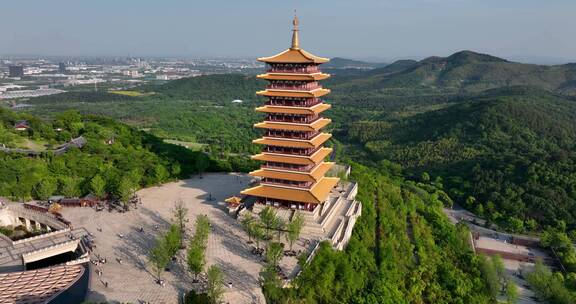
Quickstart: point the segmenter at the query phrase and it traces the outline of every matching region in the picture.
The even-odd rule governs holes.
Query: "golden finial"
[[[299,45],[299,32],[298,25],[299,23],[298,18],[296,14],[296,9],[294,12],[293,26],[292,44],[291,49],[296,50],[300,48]]]

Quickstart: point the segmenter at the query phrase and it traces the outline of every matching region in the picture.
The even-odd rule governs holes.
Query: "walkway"
[[[227,174],[204,174],[202,178],[195,177],[191,179],[166,184],[141,190],[138,194],[142,201],[137,210],[122,213],[103,211],[97,212],[89,208],[64,208],[62,214],[76,226],[83,226],[94,235],[96,247],[93,252],[93,258],[97,254],[107,259],[107,264],[92,267],[91,287],[88,296],[89,301],[113,301],[137,303],[143,301],[154,303],[178,303],[178,297],[191,288],[192,278],[186,267],[185,250],[179,252],[178,261],[169,266],[171,272],[164,272],[162,275],[167,284],[163,288],[157,284],[147,261],[147,255],[157,235],[168,228],[175,200],[181,199],[189,210],[188,215],[187,235],[192,233],[196,215],[207,214],[213,227],[209,238],[206,257],[208,266],[216,263],[224,273],[225,283],[232,282],[232,288],[225,287],[225,302],[236,303],[265,303],[258,281],[262,263],[250,251],[251,247],[247,243],[247,238],[238,222],[227,214],[225,210],[224,199],[236,194],[248,185],[250,177]],[[94,273],[95,269],[103,270],[101,278]],[[122,258],[122,264],[117,262],[116,258]],[[211,193],[214,200],[208,201]],[[153,227],[159,225],[159,232]],[[144,232],[139,231],[140,226],[144,228]],[[108,288],[103,283],[108,282]]]

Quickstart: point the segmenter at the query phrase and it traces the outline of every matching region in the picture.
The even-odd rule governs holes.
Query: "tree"
[[[55,180],[47,177],[43,179],[37,184],[36,185],[34,189],[37,197],[42,200],[47,200],[57,189],[57,185]]]
[[[507,226],[510,231],[518,233],[524,231],[524,223],[521,219],[511,216],[507,218]]]
[[[200,176],[208,168],[209,164],[209,160],[207,156],[203,153],[198,153],[195,160],[195,166],[198,173]]]
[[[142,179],[142,174],[141,169],[137,168],[130,170],[127,176],[134,188],[135,190],[139,186]]]
[[[166,168],[161,164],[157,164],[153,169],[153,175],[155,179],[155,183],[159,184],[166,180],[168,178],[169,174]]]
[[[78,180],[75,178],[67,176],[64,176],[60,178],[61,190],[61,192],[64,196],[69,197],[77,197],[79,194],[79,189],[77,188]]]
[[[194,274],[195,280],[202,271],[204,267],[205,263],[205,252],[207,245],[207,241],[210,230],[210,224],[208,218],[204,215],[198,215],[196,219],[196,224],[194,236],[191,239],[187,254],[187,261],[189,270]]]
[[[175,203],[175,204],[174,208],[172,212],[173,214],[174,220],[178,226],[181,232],[180,245],[181,247],[182,245],[182,239],[184,238],[185,230],[185,221],[187,216],[188,210],[184,205],[184,202],[180,199],[178,199]]]
[[[272,208],[268,206],[261,211],[259,215],[260,219],[266,230],[266,238],[269,239],[270,230],[276,225],[277,221],[277,216],[276,211]]]
[[[199,238],[203,243],[206,243],[210,230],[210,225],[211,227],[208,217],[205,215],[198,215],[196,219],[196,226],[195,237]]]
[[[427,172],[423,172],[421,176],[421,178],[422,182],[427,183],[429,183],[431,179],[429,174]]]
[[[280,242],[282,233],[284,229],[285,225],[285,223],[280,217],[276,217],[276,219],[273,224],[274,225],[273,227],[277,232],[277,241]]]
[[[480,270],[487,285],[491,296],[495,298],[499,291],[499,286],[500,286],[499,282],[498,273],[493,264],[492,260],[488,259],[484,256],[480,256]]]
[[[273,267],[265,267],[263,272],[261,272],[262,289],[266,297],[266,303],[282,303],[286,301],[282,301],[283,295],[281,287],[281,282],[278,275],[277,270]]]
[[[220,269],[215,265],[213,265],[208,269],[207,274],[208,279],[207,288],[208,289],[207,293],[211,303],[213,304],[217,304],[221,302],[224,291],[223,284],[223,275]]]
[[[267,250],[266,251],[266,259],[268,264],[273,267],[277,266],[283,254],[283,249],[281,244],[276,242],[271,242],[268,246]]]
[[[499,281],[503,283],[503,282],[507,280],[506,271],[504,263],[502,259],[499,255],[495,255],[491,257],[491,259],[492,263],[496,272],[498,276]]]
[[[120,181],[118,185],[116,190],[116,194],[120,200],[124,205],[125,209],[126,207],[127,209],[128,203],[133,194],[133,185],[129,178],[127,177],[123,177]]]
[[[298,239],[301,233],[304,223],[304,218],[300,213],[296,213],[291,222],[288,223],[287,231],[288,230],[286,237],[290,245],[290,249],[292,252],[294,242]]]
[[[254,222],[253,221],[251,229],[252,233],[252,237],[253,237],[256,243],[256,248],[259,249],[260,249],[260,243],[264,238],[265,234],[263,229],[262,228],[258,223]]]
[[[76,125],[81,122],[82,117],[81,116],[81,115],[78,111],[74,110],[68,110],[58,114],[56,117],[56,121],[60,124],[65,128],[76,133],[77,129]]]
[[[205,248],[197,241],[192,240],[189,246],[187,254],[187,260],[188,268],[194,275],[196,281],[198,274],[202,273],[205,263]]]
[[[99,200],[103,198],[105,194],[105,190],[106,184],[105,180],[99,175],[96,175],[91,179],[90,184],[90,188],[92,192]]]
[[[506,289],[506,294],[507,302],[510,304],[512,304],[516,302],[518,298],[519,294],[518,289],[515,283],[511,281],[510,280],[507,284]]]
[[[180,229],[176,224],[172,224],[169,229],[165,235],[165,238],[168,251],[170,256],[174,256],[177,252],[180,247],[181,243],[182,234]]]
[[[253,226],[255,225],[254,220],[253,216],[252,218],[252,213],[247,212],[242,215],[242,218],[240,222],[242,226],[246,232],[249,238],[250,243],[251,242],[253,237]]]
[[[149,256],[149,260],[152,265],[159,282],[161,279],[161,274],[164,270],[170,261],[170,256],[167,244],[165,238],[161,237],[156,238],[156,243],[154,247],[150,251]]]

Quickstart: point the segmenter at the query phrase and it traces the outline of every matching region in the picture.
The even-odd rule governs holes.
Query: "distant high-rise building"
[[[24,71],[23,66],[19,65],[12,65],[14,66],[9,66],[9,77],[23,77],[24,75]]]
[[[59,73],[64,74],[67,72],[66,65],[66,64],[62,62],[60,63],[59,64]]]

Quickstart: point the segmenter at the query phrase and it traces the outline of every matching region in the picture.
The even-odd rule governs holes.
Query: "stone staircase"
[[[301,235],[302,238],[312,241],[318,241],[329,240],[336,250],[343,250],[351,236],[353,228],[357,219],[361,214],[362,207],[361,203],[355,200],[357,189],[357,183],[344,183],[333,189],[330,195],[324,203],[316,208],[313,212],[299,211],[288,209],[276,208],[277,215],[287,224],[297,212],[304,217],[304,226]],[[255,204],[252,211],[256,215],[260,213],[265,206],[257,204]]]
[[[356,184],[350,184],[345,191],[333,191],[333,193],[322,206],[318,207],[313,213],[303,213],[305,220],[305,227],[303,228],[302,237],[317,241],[330,240],[335,249],[342,251],[350,239],[353,227],[357,219],[361,214],[361,203],[355,200]]]

